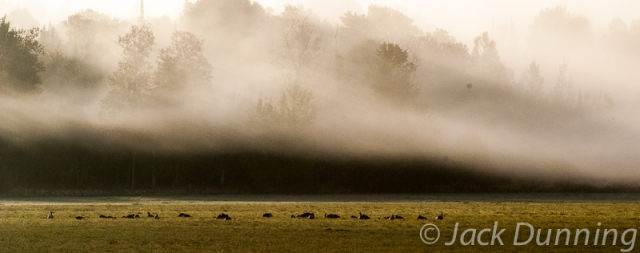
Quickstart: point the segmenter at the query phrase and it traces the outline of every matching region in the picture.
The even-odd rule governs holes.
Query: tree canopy
[[[10,22],[6,22],[6,15],[0,19],[0,90],[5,90],[23,93],[35,93],[40,90],[38,86],[41,83],[40,72],[44,71],[44,64],[39,60],[38,56],[44,53],[43,47],[36,39],[39,33],[39,28],[34,28],[27,30],[22,29],[16,30],[11,28]]]
[[[132,26],[129,33],[124,36],[119,38],[118,43],[123,50],[123,57],[118,63],[118,67],[108,78],[109,84],[112,88],[108,95],[102,102],[104,109],[111,112],[121,110],[127,108],[133,108],[141,106],[148,102],[148,93],[151,86],[151,67],[149,63],[149,57],[154,44],[155,37],[151,31],[150,25],[145,24],[141,26]]]
[[[382,43],[378,48],[371,69],[372,86],[375,92],[379,95],[390,99],[396,102],[403,103],[415,98],[417,94],[417,89],[412,81],[412,75],[416,69],[414,63],[408,61],[408,53],[396,44],[388,43]]]

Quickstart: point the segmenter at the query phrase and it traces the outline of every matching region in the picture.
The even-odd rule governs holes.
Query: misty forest
[[[303,6],[286,5],[282,14],[248,0],[201,0],[186,3],[179,18],[144,16],[144,7],[136,18],[117,19],[92,9],[81,10],[60,22],[28,27],[15,27],[19,20],[31,17],[27,9],[16,10],[0,19],[0,195],[190,194],[208,193],[412,193],[455,192],[590,191],[635,191],[640,189],[640,119],[640,18],[627,22],[613,16],[606,31],[594,29],[589,18],[557,5],[539,11],[527,30],[519,30],[508,23],[477,32],[473,41],[460,41],[444,27],[424,32],[410,17],[388,6],[370,5],[365,13],[342,13],[339,23],[330,23]]]

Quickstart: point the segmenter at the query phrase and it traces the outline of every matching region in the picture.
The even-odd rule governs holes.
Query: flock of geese
[[[299,215],[291,215],[291,218],[302,218],[315,219],[315,214],[307,212]],[[358,217],[352,215],[351,218],[356,218],[360,220],[369,220],[370,217],[360,212]],[[341,218],[338,214],[328,214],[324,213],[324,218],[332,219],[336,219]],[[227,214],[221,213],[215,218],[217,219],[228,220],[232,220]],[[404,219],[404,217],[397,215],[392,215],[383,218],[389,220]],[[121,217],[122,218],[127,218],[131,219],[140,218],[140,214],[129,214]],[[157,214],[153,215],[149,212],[147,212],[147,218],[161,219]],[[187,218],[192,217],[191,215],[184,213],[180,213],[177,217],[183,217]],[[441,214],[435,217],[436,220],[444,220],[444,215],[442,211]],[[116,219],[116,217],[111,216],[99,215],[99,218]],[[267,218],[271,218],[274,216],[270,213],[264,213],[262,217]],[[54,219],[53,213],[55,212],[50,211],[50,214],[46,217],[49,219]],[[426,220],[427,218],[419,214],[417,217],[418,220]],[[82,216],[76,216],[74,219],[81,220],[86,218]]]

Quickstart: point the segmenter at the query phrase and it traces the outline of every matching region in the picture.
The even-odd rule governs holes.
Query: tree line
[[[235,84],[221,77],[246,78],[215,70],[240,66],[247,70],[243,75],[252,75],[252,69],[269,67],[278,70],[275,80],[276,91],[255,89],[261,94],[251,99],[249,109],[235,112],[246,115],[246,124],[258,131],[305,132],[322,122],[328,98],[339,92],[329,90],[327,83],[335,84],[346,92],[389,107],[411,110],[426,114],[431,110],[455,107],[460,98],[485,107],[486,114],[497,113],[504,103],[523,108],[533,107],[543,112],[568,114],[613,106],[613,100],[604,93],[574,92],[567,63],[560,63],[554,87],[546,92],[537,62],[532,61],[519,78],[501,60],[495,41],[486,31],[474,38],[472,50],[445,31],[422,32],[405,14],[391,8],[377,5],[369,5],[367,14],[344,13],[339,24],[329,24],[302,7],[287,5],[281,15],[274,15],[259,4],[248,0],[201,0],[186,3],[179,24],[167,18],[120,20],[89,9],[70,15],[62,24],[63,36],[55,26],[22,30],[13,29],[4,16],[0,22],[0,95],[10,97],[48,96],[77,107],[99,103],[101,122],[82,133],[92,137],[69,144],[59,139],[39,141],[27,145],[17,142],[20,131],[3,129],[1,163],[3,189],[45,187],[129,186],[133,189],[194,185],[236,185],[236,191],[248,187],[256,191],[285,184],[282,189],[302,188],[301,192],[314,192],[308,187],[340,185],[336,191],[349,191],[349,180],[364,180],[353,185],[362,191],[383,183],[386,173],[363,176],[363,163],[336,165],[332,162],[275,155],[265,157],[259,149],[237,154],[212,153],[184,155],[147,144],[144,148],[118,147],[118,140],[144,143],[149,133],[131,132],[110,123],[125,119],[133,112],[143,115],[159,111],[163,115],[195,105],[214,112],[217,107],[206,107],[207,98],[215,101],[217,89]],[[542,39],[549,34],[561,36],[568,42],[590,36],[582,18],[571,16],[564,8],[542,10],[534,22],[533,38]],[[438,158],[422,160],[410,166],[391,189],[400,189],[401,182],[411,181],[418,192],[433,188],[420,188],[421,182],[407,178],[415,168],[424,167],[417,178],[433,183],[431,176],[452,173],[462,180],[473,180],[456,171],[443,173],[444,167]],[[636,22],[629,27],[616,21],[610,43],[615,46],[621,39],[638,40]],[[110,151],[100,151],[87,147],[94,145]],[[558,28],[574,31],[558,35]],[[342,168],[334,170],[325,168],[328,164]],[[268,79],[260,76],[251,81]]]

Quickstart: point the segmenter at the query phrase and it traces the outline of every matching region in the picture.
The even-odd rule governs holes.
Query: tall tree
[[[304,68],[307,68],[318,56],[321,51],[321,45],[322,39],[316,35],[315,28],[313,23],[309,16],[304,13],[298,8],[290,5],[286,5],[285,10],[282,15],[284,22],[284,51],[282,55],[287,63],[294,69],[296,82],[299,82]]]
[[[101,101],[103,109],[108,113],[126,109],[138,108],[148,102],[148,94],[149,90],[152,86],[151,79],[151,67],[149,63],[149,57],[154,44],[154,37],[150,25],[145,24],[139,27],[134,25],[124,37],[119,37],[118,43],[123,50],[123,57],[118,63],[118,68],[108,77],[108,81],[112,89],[105,98]]]
[[[167,48],[161,49],[157,61],[158,67],[153,78],[153,82],[155,86],[154,91],[157,96],[162,98],[166,98],[168,103],[175,103],[181,92],[183,92],[186,86],[205,86],[211,84],[212,72],[212,66],[203,54],[203,40],[189,32],[181,31],[175,31],[172,36],[172,44]]]
[[[378,48],[370,70],[370,77],[372,81],[372,86],[375,92],[382,97],[386,97],[397,103],[401,104],[409,101],[417,96],[418,90],[412,80],[412,76],[416,69],[413,62],[408,61],[408,53],[396,44],[390,43],[382,43]]]
[[[20,29],[20,30],[11,29],[10,22],[6,22],[6,15],[0,19],[0,91],[10,91],[24,93],[34,93],[40,90],[38,86],[41,82],[40,74],[44,69],[44,64],[37,58],[44,53],[43,47],[36,39],[39,33],[39,28],[33,28],[29,30]]]
[[[152,86],[151,79],[151,69],[148,58],[154,45],[154,36],[148,23],[141,26],[132,26],[130,32],[123,37],[119,37],[118,43],[123,50],[123,57],[118,63],[118,68],[108,77],[108,81],[112,89],[105,98],[101,101],[103,109],[107,114],[112,116],[116,113],[123,110],[133,110],[149,105],[149,91]],[[135,179],[136,155],[134,150],[132,156],[132,190],[135,190]]]

